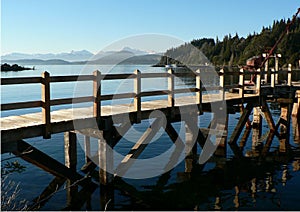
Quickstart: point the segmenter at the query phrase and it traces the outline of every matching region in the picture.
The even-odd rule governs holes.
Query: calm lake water
[[[294,139],[294,130],[291,126],[290,135],[290,141],[292,148],[298,153],[293,157],[286,157],[278,153],[279,141],[277,137],[274,138],[268,159],[259,161],[255,160],[236,160],[229,146],[227,150],[227,158],[213,158],[203,165],[194,164],[192,173],[185,173],[185,166],[187,161],[183,161],[168,173],[154,177],[143,179],[124,179],[125,182],[132,186],[131,192],[126,192],[116,189],[114,193],[114,200],[106,200],[98,187],[91,195],[89,203],[76,210],[105,210],[103,202],[107,204],[108,209],[117,210],[221,210],[300,210],[300,173],[299,169],[300,163],[300,142]],[[10,158],[15,155],[5,152],[1,157],[1,169],[9,162],[17,161],[26,168],[20,173],[16,172],[8,174],[5,182],[12,181],[19,184],[19,195],[15,201],[26,200],[30,205],[35,198],[39,196],[54,178],[54,176],[19,158]],[[131,73],[138,68],[142,73],[149,72],[165,72],[165,68],[155,68],[143,65],[129,66],[119,66],[115,67],[91,65],[87,66],[75,65],[46,65],[44,66],[35,66],[36,70],[30,71],[1,73],[3,77],[40,76],[42,72],[48,71],[51,76],[64,75],[90,74],[95,70],[99,70],[103,73]],[[1,102],[4,103],[39,100],[41,95],[40,90],[40,85],[17,85],[1,86]],[[25,140],[30,144],[64,164],[64,134],[53,134],[51,139],[45,140],[40,137]],[[92,85],[89,81],[79,85],[73,82],[61,84],[51,84],[51,98],[67,98],[92,94]],[[151,142],[139,158],[145,159],[154,157],[166,151],[173,145],[166,133],[161,133],[160,137],[156,138],[155,142]],[[68,206],[66,191],[63,185],[39,210],[60,210]],[[106,81],[102,86],[102,93],[107,94],[131,92],[133,89],[132,82],[129,80],[124,82],[118,81]],[[167,89],[167,79],[150,80],[145,78],[142,82],[142,91]],[[135,135],[128,135],[127,139],[123,139],[116,145],[115,150],[125,156],[134,144],[128,140],[136,140]],[[19,115],[34,112],[41,112],[40,108],[23,110],[5,111],[1,112],[1,116]],[[239,114],[229,114],[228,136],[230,137],[238,121]],[[189,78],[176,79],[176,88],[193,87],[195,82]],[[77,169],[80,174],[80,168],[85,164],[83,148],[78,144],[78,160]],[[199,119],[200,127],[208,127],[212,116],[208,113],[204,113]],[[275,123],[280,115],[280,108],[275,104],[270,105]],[[149,121],[142,121],[142,123],[134,126],[137,131],[142,132],[149,126]],[[147,172],[158,164],[148,164],[148,167],[133,167],[138,172]],[[248,152],[252,150],[252,131],[243,152]],[[263,120],[262,127],[262,135],[266,134],[269,129],[267,123]],[[71,108],[72,105],[51,107],[53,111],[62,108]],[[238,78],[226,78],[227,84],[236,82]],[[210,78],[209,84],[218,84],[218,79]],[[174,128],[179,129],[182,123],[174,123]],[[88,103],[75,105],[79,107],[92,105]],[[166,99],[165,95],[156,98]],[[81,145],[82,136],[78,136]],[[198,154],[201,154],[201,148],[198,148]],[[105,104],[111,104],[108,100]],[[97,176],[93,180],[97,181]],[[148,100],[152,98],[144,98]]]

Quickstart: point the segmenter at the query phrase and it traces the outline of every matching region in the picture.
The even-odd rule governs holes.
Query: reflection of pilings
[[[297,118],[296,117],[292,117],[292,121],[293,131],[294,141],[295,143],[299,143],[300,141],[300,125]]]
[[[256,182],[256,178],[253,178],[251,181],[251,189],[250,187],[253,201],[254,204],[256,201],[256,197],[257,189]]]
[[[287,181],[288,171],[287,165],[283,165],[282,168],[283,169],[282,174],[282,185],[285,186]]]
[[[221,200],[220,196],[217,196],[215,202],[214,209],[217,210],[221,210],[222,209],[221,204]]]
[[[293,105],[292,115],[299,118],[300,114],[300,110],[299,112],[300,108],[299,106],[300,104],[300,90],[297,90],[295,94],[296,100],[296,101]]]
[[[238,209],[240,204],[239,201],[239,196],[240,190],[238,186],[235,186],[235,196],[233,201],[234,205],[235,208]]]

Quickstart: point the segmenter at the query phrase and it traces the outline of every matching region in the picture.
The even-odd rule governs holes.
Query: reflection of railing
[[[191,88],[175,88],[175,76],[180,77],[188,76],[187,75],[186,73],[176,73],[171,69],[166,73],[141,73],[138,69],[132,74],[111,74],[103,75],[98,71],[93,72],[93,75],[59,76],[50,76],[48,72],[44,72],[41,77],[2,78],[1,81],[2,85],[25,84],[41,84],[41,100],[24,102],[18,102],[1,104],[1,111],[42,107],[42,122],[44,125],[44,137],[50,137],[51,132],[51,115],[50,111],[51,106],[71,104],[89,102],[93,102],[93,115],[99,122],[101,117],[101,101],[133,98],[134,104],[134,111],[136,114],[136,120],[137,124],[141,121],[142,103],[141,97],[151,97],[163,95],[168,95],[168,107],[171,108],[170,114],[173,115],[175,104],[175,94],[190,93],[194,93],[196,97],[196,102],[201,112],[202,102],[202,91],[207,90],[218,90],[221,92],[223,101],[225,98],[225,90],[232,89],[238,89],[239,97],[244,99],[245,95],[245,76],[247,75],[256,74],[256,94],[260,95],[261,76],[266,73],[259,70],[254,72],[247,72],[242,69],[238,72],[227,72],[226,75],[239,75],[239,84],[225,85],[225,74],[223,70],[219,71],[220,82],[219,86],[204,87],[202,86],[200,70],[195,72],[191,72],[188,75],[194,77],[196,81],[195,87]],[[50,85],[54,83],[71,82],[74,81],[93,81],[93,95],[80,97],[55,99],[50,99]],[[134,82],[134,92],[128,93],[120,93],[104,95],[101,94],[101,88],[102,80],[121,80],[124,79],[132,79]],[[146,78],[167,78],[168,82],[168,88],[164,90],[146,91],[141,91],[142,83],[141,79],[145,79]],[[271,71],[271,87],[275,87],[276,78],[278,80],[278,72]],[[289,66],[288,73],[287,85],[291,86],[291,66]]]

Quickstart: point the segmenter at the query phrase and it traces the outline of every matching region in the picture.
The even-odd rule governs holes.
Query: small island
[[[31,68],[20,66],[16,64],[10,65],[6,63],[2,64],[1,65],[1,72],[16,71],[30,70],[34,70],[35,68],[33,67]]]

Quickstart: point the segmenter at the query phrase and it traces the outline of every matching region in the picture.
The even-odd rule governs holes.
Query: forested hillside
[[[201,50],[208,59],[215,65],[220,66],[227,65],[232,66],[241,65],[245,65],[247,59],[256,55],[260,55],[264,52],[268,52],[275,43],[286,28],[286,24],[290,22],[290,19],[286,20],[274,21],[271,27],[263,27],[260,33],[249,34],[246,38],[240,37],[238,34],[234,35],[230,34],[224,37],[222,41],[218,39],[206,38],[200,39],[196,39],[184,45],[170,49],[165,54],[180,61],[178,57],[172,57],[175,55],[179,55],[187,51],[187,47],[191,44]],[[291,27],[287,35],[285,35],[282,41],[278,46],[274,53],[279,53],[283,56],[280,60],[280,66],[285,66],[289,63],[293,64],[293,66],[299,66],[300,54],[300,18],[297,18],[295,22]],[[184,56],[190,58],[183,61],[192,61],[198,57],[197,51],[193,51]],[[160,65],[165,64],[167,60],[165,58],[161,58]],[[168,63],[175,63],[170,58]],[[274,61],[270,59],[270,64],[274,63]]]

